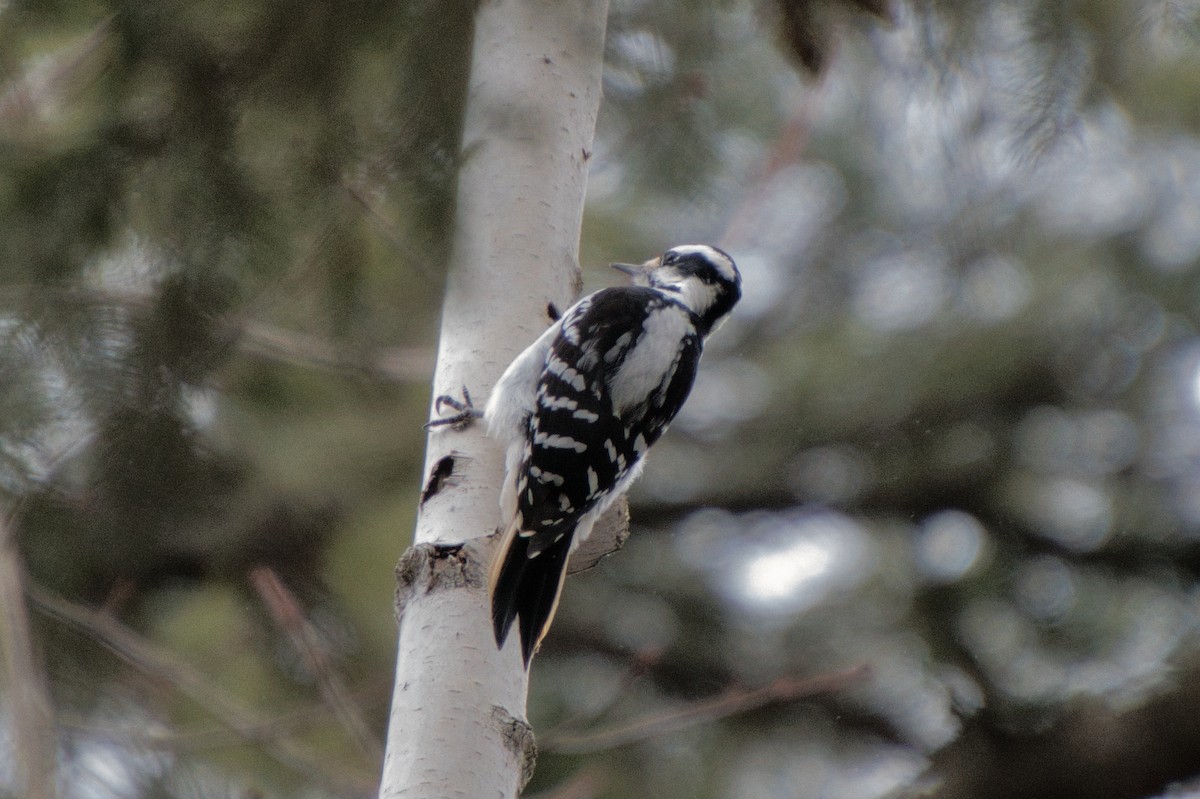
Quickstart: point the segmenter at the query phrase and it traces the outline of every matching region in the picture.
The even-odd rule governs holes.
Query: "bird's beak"
[[[638,265],[623,263],[611,263],[610,266],[634,278],[644,277],[645,273],[645,269],[642,265]]]
[[[644,284],[648,281],[650,273],[660,265],[660,258],[654,258],[642,264],[638,265],[623,263],[612,263],[610,266],[628,275],[633,279],[635,283]]]

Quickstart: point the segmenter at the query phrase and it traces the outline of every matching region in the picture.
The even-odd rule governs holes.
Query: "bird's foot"
[[[449,395],[440,395],[436,398],[434,407],[435,413],[441,417],[427,422],[423,427],[430,429],[447,426],[455,430],[461,430],[467,427],[476,419],[483,417],[483,412],[474,407],[469,393],[465,385],[462,388],[462,397],[461,401]],[[451,408],[456,413],[446,416],[440,416],[443,412],[443,406]]]

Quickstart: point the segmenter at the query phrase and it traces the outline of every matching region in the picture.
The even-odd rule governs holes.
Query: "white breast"
[[[683,337],[695,332],[687,313],[679,306],[669,305],[654,311],[647,317],[642,334],[634,344],[609,384],[615,412],[619,414],[644,401],[649,394],[666,381],[676,365]]]

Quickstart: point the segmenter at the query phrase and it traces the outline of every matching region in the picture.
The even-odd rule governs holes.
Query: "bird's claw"
[[[468,390],[464,384],[462,388],[462,397],[461,401],[449,395],[440,395],[435,398],[434,409],[436,414],[441,415],[444,405],[452,409],[457,413],[429,421],[423,426],[428,430],[438,427],[447,426],[455,430],[460,430],[470,425],[474,420],[483,416],[483,412],[474,407]]]
[[[465,385],[461,388],[463,399],[464,400],[460,401],[449,395],[439,395],[435,400],[435,412],[441,414],[443,405],[449,406],[455,410],[461,412],[469,409],[473,409],[473,404],[467,387]]]

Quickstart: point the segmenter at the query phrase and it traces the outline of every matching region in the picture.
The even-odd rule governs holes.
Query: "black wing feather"
[[[599,291],[565,315],[563,330],[551,345],[537,391],[537,407],[527,425],[528,454],[520,467],[524,485],[518,496],[519,530],[506,551],[493,590],[493,621],[497,642],[502,645],[514,620],[519,620],[523,656],[526,663],[554,613],[575,527],[639,461],[646,448],[662,435],[685,401],[693,384],[702,341],[695,329],[683,339],[670,380],[620,417],[614,415],[611,389],[612,378],[643,335],[649,314],[660,311],[687,313],[687,309],[652,288],[618,287]],[[634,443],[640,434],[646,444],[640,452]]]
[[[533,558],[528,555],[529,538],[514,536],[504,554],[504,560],[494,587],[492,611],[494,633],[498,646],[502,648],[514,620],[521,619],[518,626],[523,660],[527,666],[534,650],[553,614],[563,578],[570,547],[570,537],[564,537]]]
[[[535,554],[574,529],[579,520],[603,498],[603,493],[592,495],[588,469],[595,473],[598,487],[613,486],[641,457],[633,445],[640,433],[648,446],[658,439],[679,410],[691,389],[700,346],[699,336],[689,335],[683,343],[672,380],[664,387],[652,393],[643,404],[628,409],[619,417],[614,414],[610,386],[616,373],[630,351],[638,345],[649,314],[669,306],[685,314],[687,309],[652,289],[637,287],[615,287],[595,293],[575,327],[580,332],[574,342],[564,332],[553,342],[549,355],[591,379],[583,392],[550,368],[544,370],[539,384],[537,413],[529,420],[528,439],[536,443],[538,435],[565,437],[577,441],[583,450],[562,447],[534,446],[522,468],[527,476],[527,488],[517,500],[524,530],[532,533],[531,554]],[[578,414],[593,414],[596,420],[583,424]],[[537,474],[558,476],[563,480],[539,479]],[[565,399],[578,404],[573,407],[560,402]]]

